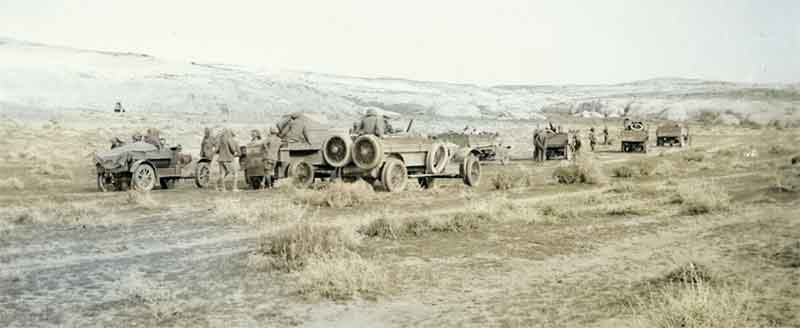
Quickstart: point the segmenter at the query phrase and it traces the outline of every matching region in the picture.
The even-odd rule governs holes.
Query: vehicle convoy
[[[481,173],[480,152],[473,147],[463,147],[455,145],[449,148],[441,141],[425,136],[406,133],[401,133],[380,137],[373,135],[363,135],[356,138],[352,144],[352,160],[353,164],[343,167],[342,176],[346,178],[362,178],[369,182],[379,181],[384,189],[390,192],[400,191],[406,188],[408,179],[416,179],[423,188],[428,188],[432,187],[436,179],[461,179],[467,186],[477,186],[480,182]]]
[[[626,119],[620,136],[621,144],[621,152],[637,152],[646,153],[648,149],[649,133],[648,127],[643,122],[637,121],[630,121]]]
[[[459,146],[472,148],[479,152],[478,157],[480,161],[499,161],[505,165],[509,159],[510,145],[504,145],[497,133],[467,133],[449,132],[436,135],[434,138],[441,141],[452,143]]]
[[[162,189],[173,188],[177,180],[184,179],[194,179],[196,186],[202,188],[208,187],[210,180],[210,171],[209,160],[202,159],[193,164],[192,155],[183,153],[180,145],[169,147],[143,142],[136,142],[116,147],[108,151],[95,153],[95,165],[97,173],[97,186],[100,191],[123,190],[133,189],[143,191],[148,191],[154,188],[157,182]]]
[[[350,163],[350,157],[352,138],[345,130],[328,127],[308,116],[300,115],[308,123],[307,132],[308,142],[287,142],[282,144],[278,153],[278,158],[273,175],[274,179],[292,178],[299,187],[307,187],[311,185],[315,178],[324,178],[337,176],[343,167]],[[261,143],[252,143],[248,145],[240,147],[240,166],[244,171],[245,181],[254,189],[260,188],[261,182],[265,176],[264,156]]]
[[[663,124],[656,129],[656,145],[659,147],[667,146],[674,147],[686,147],[689,143],[689,133],[688,128],[683,125],[676,123],[670,123],[668,124]]]
[[[536,130],[533,137],[534,151],[533,157],[535,161],[542,161],[554,159],[558,159],[571,160],[573,155],[572,152],[573,147],[572,143],[574,139],[568,132],[558,132],[551,129],[547,129],[543,130]]]

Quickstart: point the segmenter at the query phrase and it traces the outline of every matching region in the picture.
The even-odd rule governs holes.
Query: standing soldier
[[[609,143],[609,134],[608,127],[606,126],[604,126],[604,128],[602,132],[603,134],[603,143],[604,145],[608,145]]]
[[[279,128],[279,135],[285,142],[290,143],[303,143],[310,144],[309,138],[307,132],[305,119],[304,119],[297,114],[292,114],[289,121],[284,124],[282,129]]]
[[[214,139],[213,134],[211,128],[206,127],[204,130],[204,136],[201,145],[200,159],[204,159],[213,160],[213,157],[216,152],[215,148],[217,143]]]
[[[596,142],[595,131],[593,127],[591,127],[589,131],[589,136],[590,148],[593,153],[595,150]]]
[[[257,129],[253,129],[252,131],[251,129],[251,143],[255,143],[261,141],[262,137],[261,138],[261,134]]]
[[[238,191],[238,187],[237,183],[238,175],[233,164],[234,160],[238,155],[238,146],[234,138],[235,136],[231,130],[225,129],[220,136],[216,151],[218,157],[218,161],[220,169],[220,176],[217,189],[221,188],[222,192],[226,190],[225,183],[225,178],[230,175],[233,175],[233,184],[232,191]]]
[[[114,109],[114,112],[118,113],[121,112],[125,112],[125,110],[121,104],[121,102],[116,102]]]
[[[366,110],[366,115],[362,119],[359,125],[358,134],[361,135],[368,135],[366,134],[374,135],[378,137],[382,137],[385,132],[385,124],[383,118],[378,116],[376,111],[372,107]]]
[[[265,161],[265,181],[262,181],[262,187],[273,188],[274,186],[274,173],[276,164],[278,160],[278,154],[282,141],[278,136],[278,132],[277,128],[273,127],[269,129],[269,134],[263,144],[263,149]]]

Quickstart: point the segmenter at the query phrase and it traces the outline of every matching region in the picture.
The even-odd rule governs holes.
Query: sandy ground
[[[245,121],[223,123],[196,116],[132,117],[114,122],[109,114],[84,112],[59,115],[56,123],[40,117],[8,121],[2,126],[0,208],[0,327],[120,327],[143,326],[211,327],[619,327],[640,325],[631,303],[641,292],[640,285],[689,260],[704,264],[726,283],[755,291],[751,310],[757,322],[776,327],[800,327],[800,271],[777,261],[773,255],[787,245],[800,240],[800,200],[797,194],[774,191],[775,170],[787,160],[800,138],[797,130],[758,130],[723,127],[696,129],[691,149],[657,149],[646,154],[621,154],[615,146],[604,146],[589,156],[604,175],[611,176],[615,167],[645,160],[668,164],[669,169],[651,176],[626,179],[610,177],[601,185],[562,186],[549,177],[562,161],[539,163],[524,160],[529,129],[524,124],[509,124],[496,128],[514,142],[516,159],[506,166],[486,163],[481,187],[472,189],[450,180],[431,190],[409,190],[395,195],[379,192],[363,204],[343,209],[312,207],[312,220],[354,230],[378,216],[408,217],[454,214],[485,200],[508,202],[518,207],[511,218],[491,221],[467,232],[435,233],[395,240],[361,237],[358,254],[390,272],[391,279],[380,295],[349,300],[308,299],[297,294],[293,275],[256,269],[250,263],[260,232],[247,223],[225,220],[214,209],[218,201],[229,200],[243,204],[276,202],[286,197],[278,191],[245,191],[233,194],[197,189],[189,181],[180,183],[176,189],[151,191],[153,204],[131,203],[126,193],[95,192],[91,158],[92,150],[103,147],[110,136],[150,126],[173,127],[170,137],[196,155],[201,131],[189,128],[193,124],[227,124],[243,131],[257,125]],[[685,215],[660,192],[617,197],[608,190],[622,183],[655,189],[711,181],[730,194],[730,210],[701,215]],[[530,177],[531,183],[502,191],[492,188],[492,176],[512,173]],[[547,205],[575,214],[551,217],[541,213]],[[769,144],[779,141],[790,148],[787,152],[770,152]],[[608,208],[630,205],[638,210],[614,215]],[[703,162],[683,160],[689,153],[703,153]],[[585,128],[598,122],[580,121],[574,125]],[[755,149],[758,157],[743,156]],[[31,214],[20,220],[19,211]]]

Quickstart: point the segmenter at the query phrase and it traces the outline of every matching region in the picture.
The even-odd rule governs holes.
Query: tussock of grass
[[[15,225],[44,224],[77,224],[98,223],[98,218],[102,217],[100,209],[94,206],[87,204],[74,204],[70,203],[62,204],[58,204],[50,202],[45,202],[27,206],[0,208],[0,227],[11,228]]]
[[[16,177],[10,177],[12,178],[0,179],[0,189],[8,189],[20,191],[25,189],[25,185],[21,180]]]
[[[614,177],[623,178],[630,178],[635,176],[636,175],[636,171],[632,167],[625,165],[621,165],[623,166],[618,166],[612,169],[612,174]]]
[[[602,184],[605,178],[600,171],[597,166],[589,156],[579,158],[575,163],[557,168],[553,173],[553,177],[558,183],[565,184]]]
[[[397,219],[380,217],[363,226],[358,229],[359,233],[368,237],[374,237],[388,239],[399,239],[407,237],[414,237],[421,236],[429,232],[433,231],[433,223],[429,217],[414,217],[402,219]]]
[[[523,170],[516,170],[512,172],[514,173],[505,171],[499,172],[491,177],[490,182],[494,190],[508,190],[518,188],[530,187],[535,185],[534,179],[535,175]]]
[[[783,155],[788,155],[794,152],[793,151],[793,150],[786,147],[782,145],[770,145],[767,151],[767,153],[774,155],[782,156]]]
[[[372,299],[386,291],[389,283],[387,275],[383,268],[362,258],[355,253],[341,258],[322,258],[311,260],[302,271],[295,273],[299,294],[314,298],[323,298],[340,301],[353,299],[358,297]]]
[[[730,208],[730,199],[726,191],[722,188],[712,183],[703,182],[703,183],[688,184],[679,186],[674,198],[672,202],[681,205],[681,213],[685,215],[697,215],[708,214],[716,212],[725,211]]]
[[[693,151],[686,153],[683,157],[685,161],[690,162],[702,162],[705,160],[706,156],[703,152],[697,151]]]
[[[279,199],[268,202],[241,202],[240,200],[231,198],[225,198],[221,199],[216,199],[214,203],[213,212],[216,216],[230,222],[235,222],[251,224],[272,224],[291,221],[298,221],[307,217],[309,213],[307,205],[301,204],[297,204],[285,199]]]
[[[153,209],[158,207],[159,203],[150,196],[152,195],[148,192],[142,192],[133,190],[129,190],[126,195],[125,202],[126,204],[142,208]]]
[[[772,254],[772,259],[779,265],[783,267],[790,268],[800,268],[800,241],[796,241],[786,245],[779,251]]]
[[[271,257],[271,266],[275,269],[289,272],[298,270],[306,265],[310,261],[336,257],[354,250],[358,244],[358,240],[353,235],[346,232],[340,227],[326,226],[304,222],[266,233],[260,237],[256,253]]]
[[[638,300],[633,308],[638,326],[643,327],[686,327],[690,328],[755,327],[761,326],[752,314],[750,305],[753,300],[752,294],[746,289],[732,287],[709,282],[710,276],[703,267],[695,266],[681,267],[669,273],[662,279],[663,285],[655,285],[648,295]]]
[[[774,176],[775,182],[775,188],[780,191],[785,192],[796,192],[800,191],[800,166],[793,165],[791,166],[784,166],[777,169]]]
[[[351,183],[347,183],[342,181],[336,181],[332,183],[322,185],[318,189],[302,190],[294,190],[295,198],[300,202],[315,206],[324,206],[332,208],[344,208],[357,206],[368,202],[375,199],[376,195],[372,187],[362,180]]]

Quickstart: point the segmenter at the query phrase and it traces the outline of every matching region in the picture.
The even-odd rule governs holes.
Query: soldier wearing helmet
[[[265,187],[270,188],[274,187],[274,174],[275,168],[278,158],[279,151],[282,141],[278,136],[279,132],[276,127],[271,127],[269,130],[269,134],[264,141],[262,148],[264,154],[265,176],[264,180],[262,182],[262,188]]]
[[[385,123],[384,118],[378,115],[376,109],[370,108],[366,110],[366,114],[361,120],[358,130],[357,134],[361,135],[365,135],[369,134],[374,135],[378,137],[382,137],[385,133]]]

